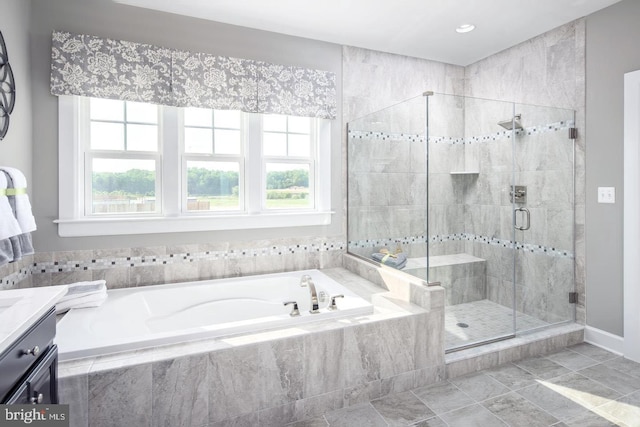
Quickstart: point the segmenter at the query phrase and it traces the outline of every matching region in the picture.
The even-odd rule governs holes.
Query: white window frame
[[[53,221],[58,225],[58,234],[63,237],[142,234],[177,232],[198,232],[207,231],[330,225],[333,212],[331,208],[331,121],[324,119],[318,121],[317,165],[310,180],[315,186],[315,209],[282,210],[255,208],[255,200],[247,200],[255,195],[254,186],[263,184],[254,181],[257,174],[252,174],[249,180],[245,175],[244,192],[247,205],[243,212],[230,211],[187,212],[182,200],[185,183],[182,175],[182,163],[186,159],[182,156],[181,115],[176,107],[164,107],[161,119],[161,146],[164,150],[158,176],[162,182],[161,213],[155,214],[105,216],[85,215],[85,190],[84,151],[81,145],[82,125],[87,119],[83,114],[79,96],[58,96],[59,142],[59,219]],[[251,168],[262,172],[260,176],[264,175],[262,154],[246,147],[244,170]],[[260,120],[259,115],[249,115],[249,120]]]

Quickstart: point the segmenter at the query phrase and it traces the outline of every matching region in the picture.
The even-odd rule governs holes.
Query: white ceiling
[[[325,0],[113,0],[120,3],[269,31],[330,42],[440,61],[460,65],[467,65],[559,26],[613,4],[621,0]],[[462,24],[475,24],[476,30],[466,34],[457,34],[454,29]]]

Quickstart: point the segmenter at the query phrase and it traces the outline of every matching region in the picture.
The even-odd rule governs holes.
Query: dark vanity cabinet
[[[58,403],[57,377],[57,346],[53,344],[56,328],[55,310],[52,308],[37,321],[20,337],[0,355],[0,402],[4,404],[30,404],[47,403],[54,404]]]

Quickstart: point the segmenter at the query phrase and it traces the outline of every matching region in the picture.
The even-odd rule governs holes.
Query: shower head
[[[523,128],[520,122],[521,116],[520,114],[516,114],[513,119],[510,119],[498,122],[498,125],[508,130],[513,130],[515,127],[515,130],[522,130]]]

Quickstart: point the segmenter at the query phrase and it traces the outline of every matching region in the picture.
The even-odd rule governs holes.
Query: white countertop
[[[67,285],[9,290],[0,291],[0,355],[35,322],[62,298],[67,293]]]

